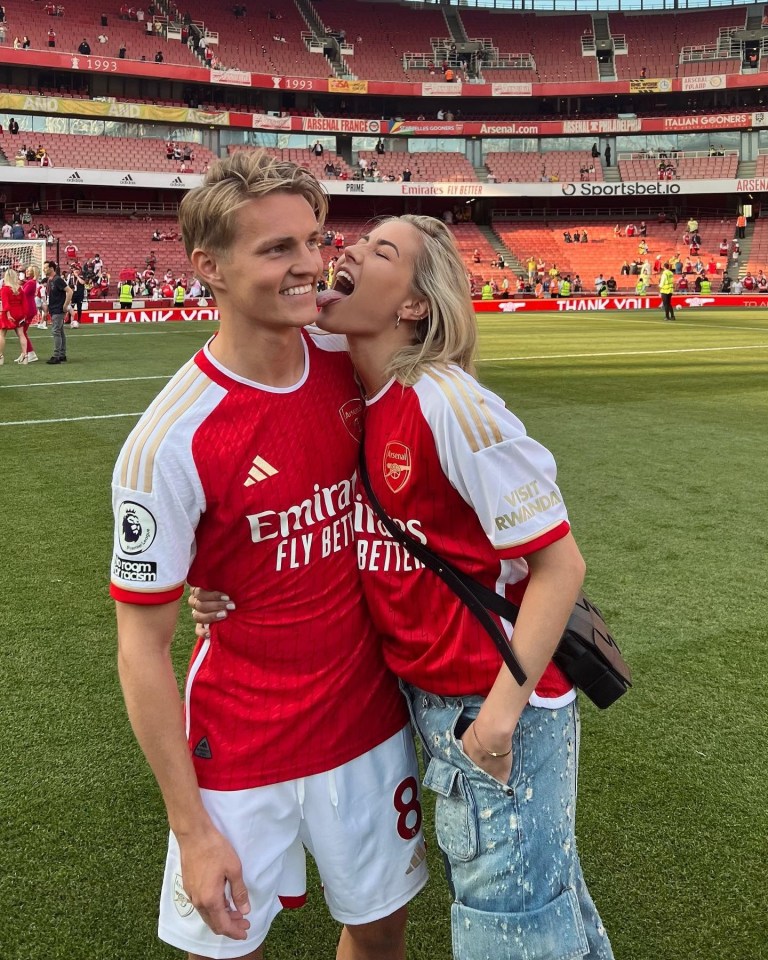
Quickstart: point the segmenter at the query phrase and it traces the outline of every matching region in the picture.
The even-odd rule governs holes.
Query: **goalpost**
[[[41,239],[35,240],[0,240],[0,280],[7,269],[11,268],[19,272],[34,264],[39,269],[41,278],[44,278],[43,263],[48,259],[46,239]]]

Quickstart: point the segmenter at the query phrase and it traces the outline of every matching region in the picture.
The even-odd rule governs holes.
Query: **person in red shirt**
[[[24,330],[19,328],[19,324],[25,319],[26,310],[22,288],[17,272],[9,268],[4,273],[2,286],[0,288],[0,365],[4,364],[4,352],[6,331],[11,330],[16,332],[22,348],[21,363],[27,363],[27,354],[26,337]]]
[[[578,758],[578,710],[574,685],[551,661],[584,576],[584,564],[572,535],[552,455],[532,438],[500,399],[471,376],[477,326],[459,251],[445,224],[431,217],[408,216],[383,222],[346,249],[338,264],[333,288],[318,295],[321,328],[345,337],[366,397],[364,453],[374,494],[399,527],[460,569],[520,606],[515,628],[498,620],[528,678],[519,685],[473,614],[446,585],[387,533],[359,485],[354,527],[365,594],[373,618],[383,635],[385,661],[401,678],[425,755],[425,783],[439,796],[436,829],[453,893],[451,916],[455,957],[582,957],[612,960],[611,944],[584,881],[575,844],[576,774]],[[206,617],[218,605],[204,594]]]
[[[753,291],[757,285],[755,280],[751,273],[747,272],[743,279],[742,283],[745,290],[749,291]]]
[[[78,256],[78,248],[76,244],[71,240],[69,240],[65,248],[65,252],[68,259],[72,261],[76,260]]]
[[[215,295],[220,314],[220,331],[179,371],[142,417],[123,447],[112,478],[115,528],[110,592],[117,603],[120,677],[131,723],[164,796],[171,832],[160,910],[159,935],[193,957],[259,957],[272,920],[281,909],[303,901],[306,846],[318,864],[330,912],[344,926],[337,955],[340,960],[404,960],[407,903],[427,881],[415,753],[397,680],[384,666],[380,640],[364,604],[352,531],[356,501],[353,480],[359,449],[363,404],[348,355],[331,339],[302,331],[316,318],[315,290],[322,268],[320,245],[327,200],[318,181],[307,171],[259,152],[239,153],[213,164],[202,185],[185,195],[179,214],[185,246],[196,275]],[[214,625],[192,654],[182,709],[169,653],[186,580],[206,588],[217,583],[238,600],[229,617]]]

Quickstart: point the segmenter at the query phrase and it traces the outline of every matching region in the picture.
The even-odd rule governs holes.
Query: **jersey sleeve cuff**
[[[565,537],[570,531],[570,524],[566,521],[562,521],[555,526],[532,538],[510,546],[500,546],[497,551],[506,559],[516,559],[538,551],[552,544]]]
[[[143,592],[126,589],[111,581],[110,588],[110,595],[114,600],[124,603],[136,605],[160,605],[172,602],[180,598],[184,589],[184,583],[167,590]]]

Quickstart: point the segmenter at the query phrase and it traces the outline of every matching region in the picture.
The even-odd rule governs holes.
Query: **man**
[[[184,284],[179,278],[174,289],[174,307],[180,308],[184,306],[187,292]]]
[[[672,296],[674,288],[675,275],[670,268],[669,262],[664,262],[663,269],[659,281],[659,291],[661,295],[665,321],[675,321],[675,316],[674,309],[672,303]]]
[[[493,288],[490,280],[485,280],[482,287],[481,292],[481,297],[483,301],[491,301],[494,297],[493,292]]]
[[[69,240],[65,248],[65,253],[69,261],[76,261],[79,253],[77,245],[71,240]]]
[[[87,56],[91,54],[91,49],[89,43],[85,37],[81,42],[78,47],[78,52],[82,55]]]
[[[126,310],[131,309],[133,302],[133,294],[132,281],[125,279],[127,280],[121,280],[119,286],[119,298],[120,308]]]
[[[301,332],[316,317],[315,286],[323,268],[319,247],[327,201],[316,178],[294,164],[243,151],[213,165],[203,184],[185,196],[179,214],[185,246],[195,272],[216,297],[221,330],[171,381],[133,431],[118,461],[113,484],[116,526],[111,593],[117,601],[120,674],[131,723],[162,791],[172,832],[160,909],[160,936],[194,957],[262,957],[262,945],[280,906],[300,903],[304,893],[304,844],[315,854],[330,911],[344,926],[337,954],[338,960],[404,960],[405,905],[425,882],[415,759],[396,682],[383,666],[379,644],[361,597],[352,527],[355,504],[352,481],[358,459],[362,403],[348,358],[330,339]],[[208,588],[220,585],[238,600],[238,610],[213,626],[192,657],[183,711],[169,652],[185,579]]]
[[[598,294],[606,282],[605,281],[602,273],[600,273],[595,279],[594,284],[595,290]]]
[[[73,291],[65,282],[58,272],[58,264],[54,261],[48,261],[45,265],[45,274],[48,280],[47,288],[48,306],[54,343],[54,352],[46,364],[53,365],[67,362],[66,341],[64,322],[72,297]]]

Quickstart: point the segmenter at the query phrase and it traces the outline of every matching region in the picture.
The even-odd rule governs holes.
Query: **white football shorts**
[[[184,892],[178,845],[171,832],[160,904],[159,935],[162,940],[182,950],[212,958],[235,958],[245,956],[264,942],[272,921],[282,908],[300,907],[306,899],[306,848],[316,861],[330,913],[340,923],[358,925],[387,917],[411,900],[427,882],[426,852],[421,827],[419,775],[410,724],[376,748],[331,771],[282,783],[232,792],[201,790],[203,802],[217,828],[229,839],[240,857],[251,903],[249,936],[245,942],[214,934],[202,920]]]

